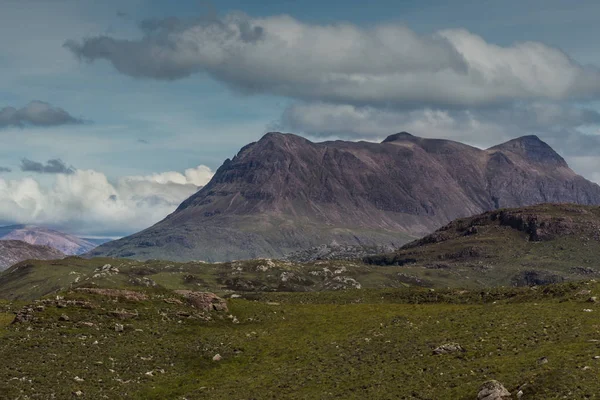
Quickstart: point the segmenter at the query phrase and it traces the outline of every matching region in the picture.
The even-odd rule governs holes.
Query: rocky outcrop
[[[207,292],[197,292],[189,290],[176,290],[175,293],[180,295],[184,297],[193,307],[202,311],[210,312],[211,311],[228,311],[227,302],[213,293]]]
[[[480,229],[490,226],[508,227],[526,234],[529,241],[550,241],[560,237],[571,236],[584,237],[588,240],[600,241],[600,207],[588,207],[571,204],[541,204],[536,206],[492,211],[471,217],[455,220],[436,231],[418,240],[403,246],[404,249],[448,241],[464,236],[477,235]]]
[[[33,259],[43,260],[62,259],[66,255],[57,250],[48,246],[33,245],[19,240],[0,240],[0,271],[4,270],[13,265],[26,260],[35,260]]]
[[[283,259],[287,261],[303,263],[325,260],[344,260],[361,259],[368,256],[390,252],[396,250],[391,246],[367,246],[343,244],[334,243],[327,245],[323,245],[294,252],[286,255]]]
[[[153,259],[224,261],[254,258],[281,258],[287,254],[336,242],[341,245],[396,247],[432,231],[455,219],[505,207],[517,207],[547,202],[589,204],[600,204],[600,187],[575,174],[561,157],[536,136],[527,136],[484,150],[447,140],[423,139],[404,132],[389,137],[381,143],[335,141],[315,143],[291,134],[269,133],[257,142],[244,146],[233,159],[225,161],[208,184],[180,205],[176,211],[154,226],[134,235],[103,245],[91,252],[91,256],[109,256]],[[553,232],[538,224],[534,226],[526,222],[534,237],[541,238]]]

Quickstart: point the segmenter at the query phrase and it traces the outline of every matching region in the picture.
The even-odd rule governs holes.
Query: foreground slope
[[[583,204],[600,204],[600,187],[575,174],[561,157],[537,137],[527,136],[484,150],[451,141],[419,138],[406,133],[392,135],[381,143],[335,141],[315,143],[291,134],[269,133],[259,141],[246,146],[231,160],[226,160],[209,183],[164,220],[137,234],[103,245],[91,252],[91,256],[104,256],[152,259],[221,261],[262,257],[281,257],[289,253],[334,242],[345,245],[397,246],[428,233],[454,219],[502,207],[515,207],[543,202],[569,202]]]
[[[145,289],[127,299],[70,291],[42,302],[23,304],[0,303],[0,392],[4,398],[177,399],[455,399],[460,400],[475,399],[482,382],[497,378],[516,398],[529,399],[593,399],[600,391],[600,336],[598,332],[599,305],[587,300],[600,294],[599,283],[579,283],[536,288],[467,291],[414,289],[374,291],[369,290],[322,293],[267,294],[228,300],[229,312],[202,313],[186,304],[185,299],[167,290]],[[31,321],[10,325],[16,311],[31,308]],[[457,343],[464,351],[435,355],[434,349],[447,343]]]
[[[47,228],[31,225],[12,225],[8,226],[0,227],[0,240],[20,240],[31,244],[38,245],[49,246],[58,250],[67,255],[78,255],[88,252],[98,245],[84,239]]]
[[[0,240],[0,272],[7,268],[22,261],[30,259],[45,260],[59,259],[65,257],[65,255],[59,251],[49,246],[34,245],[18,240]]]

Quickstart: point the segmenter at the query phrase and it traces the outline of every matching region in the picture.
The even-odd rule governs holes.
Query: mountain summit
[[[233,159],[225,161],[208,184],[180,205],[176,211],[157,224],[137,234],[100,246],[89,254],[147,259],[152,258],[217,261],[262,257],[281,257],[288,253],[334,242],[346,244],[396,246],[428,233],[456,218],[468,216],[503,207],[516,207],[546,202],[569,202],[583,204],[600,204],[600,187],[575,174],[559,155],[537,137],[527,136],[484,150],[453,141],[420,138],[405,132],[392,135],[381,143],[334,141],[315,143],[296,135],[271,132],[258,141],[243,147]]]

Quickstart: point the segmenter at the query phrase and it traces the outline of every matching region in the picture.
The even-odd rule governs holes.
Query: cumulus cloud
[[[32,101],[27,105],[19,109],[10,106],[0,109],[0,128],[13,127],[36,126],[45,127],[72,124],[80,124],[84,122],[81,119],[75,118],[62,108],[54,106],[48,103],[40,101]]]
[[[597,98],[600,93],[600,69],[593,67],[584,67],[558,49],[536,42],[525,42],[503,47],[488,43],[484,39],[465,30],[442,30],[429,35],[420,35],[401,25],[383,24],[368,28],[343,23],[328,25],[305,24],[288,16],[254,18],[241,14],[230,14],[221,19],[203,18],[186,20],[173,17],[142,22],[141,27],[143,36],[137,40],[120,39],[109,36],[100,36],[66,42],[65,46],[84,61],[107,60],[119,71],[132,77],[171,80],[184,78],[196,73],[205,72],[237,89],[250,93],[261,92],[301,99],[343,104],[418,108],[423,105],[434,107],[479,106],[521,100],[553,100]]]
[[[8,172],[12,172],[12,169],[7,167],[4,167],[0,166],[0,173]]]
[[[206,166],[187,169],[184,173],[174,172],[167,172],[144,176],[126,176],[112,183],[103,173],[91,170],[77,170],[68,175],[56,175],[53,183],[49,186],[45,186],[33,178],[25,178],[17,180],[7,180],[0,178],[0,221],[7,224],[14,223],[31,223],[48,225],[73,233],[102,236],[116,236],[129,234],[146,228],[157,222],[176,209],[179,204],[208,182],[214,173]]]
[[[45,164],[25,158],[21,160],[21,171],[27,172],[31,172],[53,174],[71,174],[75,173],[75,169],[71,166],[67,166],[61,159],[52,159],[48,160]]]

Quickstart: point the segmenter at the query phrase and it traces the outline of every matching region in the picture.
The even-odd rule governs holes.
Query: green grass
[[[592,358],[600,353],[600,307],[585,300],[600,292],[600,284],[582,282],[536,288],[499,288],[480,291],[409,289],[353,290],[334,292],[275,293],[250,293],[244,299],[229,299],[230,313],[213,313],[211,321],[178,317],[177,312],[190,310],[187,305],[167,304],[162,299],[171,292],[161,289],[142,289],[152,297],[145,302],[115,301],[93,295],[67,294],[66,299],[85,299],[96,305],[92,310],[72,306],[65,308],[48,307],[31,323],[0,326],[0,393],[6,398],[69,398],[74,391],[81,390],[86,398],[189,399],[473,399],[480,384],[489,379],[498,379],[514,393],[525,383],[523,399],[595,398],[600,391],[600,361]],[[431,351],[445,342],[459,342],[467,352],[436,356]],[[138,318],[120,321],[109,313],[116,309],[138,311]],[[0,308],[0,314],[17,306],[5,302]],[[114,332],[115,323],[125,323],[124,333]],[[546,356],[550,362],[539,366],[537,359]],[[218,352],[223,358],[219,363],[211,360]],[[60,314],[68,314],[70,321],[59,321]],[[233,323],[228,314],[234,315],[240,323]],[[85,326],[80,322],[92,322],[95,326]],[[83,378],[83,382],[74,381],[75,376]],[[577,294],[589,289],[592,294]]]

